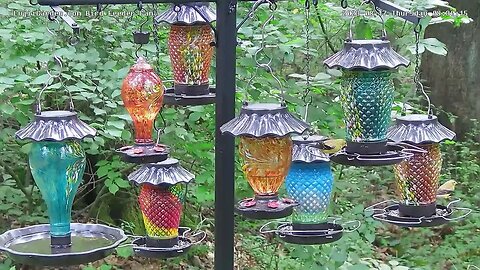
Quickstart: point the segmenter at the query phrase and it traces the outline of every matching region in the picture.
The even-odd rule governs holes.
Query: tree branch
[[[321,16],[317,6],[315,6],[316,15],[319,21],[320,26],[323,33],[323,35],[328,46],[330,50],[334,53],[336,53],[337,52],[330,39],[327,33],[327,31],[322,17]]]

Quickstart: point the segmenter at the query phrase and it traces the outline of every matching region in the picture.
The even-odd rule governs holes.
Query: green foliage
[[[48,23],[49,28],[58,28],[56,39],[46,31],[46,18],[10,16],[12,12],[45,8],[12,1],[0,5],[0,100],[0,214],[0,231],[10,227],[47,222],[44,205],[28,169],[27,156],[30,144],[14,140],[14,132],[29,122],[33,115],[31,109],[35,97],[48,79],[45,67],[53,69],[52,54],[63,58],[62,78],[53,81],[43,99],[45,108],[65,108],[66,100],[65,89],[70,91],[81,118],[99,131],[98,137],[82,142],[89,159],[83,183],[74,205],[73,220],[101,222],[122,227],[129,234],[143,235],[144,231],[141,215],[136,204],[136,190],[125,179],[135,167],[121,161],[113,150],[132,143],[132,122],[121,101],[120,92],[121,83],[134,61],[136,47],[131,41],[131,33],[144,21],[138,16],[81,16],[76,19],[82,28],[80,43],[73,47],[67,43],[70,33],[63,24]],[[390,168],[368,169],[335,166],[336,181],[331,213],[342,221],[359,220],[363,223],[356,232],[348,233],[337,243],[321,246],[307,247],[285,244],[277,239],[258,235],[259,222],[246,221],[237,216],[237,262],[246,269],[394,269],[465,269],[470,265],[480,265],[478,230],[480,219],[478,211],[465,221],[435,229],[401,230],[364,217],[364,207],[381,200],[393,197],[393,174]],[[265,28],[267,46],[259,58],[262,63],[271,59],[273,72],[281,81],[281,85],[265,70],[255,68],[254,56],[261,43],[261,26],[270,14],[264,6],[240,29],[237,53],[237,108],[246,95],[250,101],[277,101],[282,89],[290,110],[300,116],[308,115],[307,120],[323,135],[341,138],[345,135],[339,98],[340,71],[324,69],[322,61],[340,49],[347,34],[350,18],[344,17],[338,1],[322,1],[317,8],[311,8],[310,51],[306,51],[304,5],[295,1],[280,2],[274,20]],[[183,224],[213,232],[214,170],[214,105],[184,108],[165,107],[155,126],[163,131],[160,141],[172,147],[174,157],[180,159],[183,166],[197,175],[194,185],[190,185]],[[470,140],[446,145],[444,180],[455,179],[460,183],[456,196],[463,199],[462,205],[477,208],[480,203],[480,185],[476,182],[480,175],[478,134],[473,134]],[[401,54],[414,53],[412,26],[395,17],[385,15],[385,28],[394,48]],[[146,55],[164,81],[171,78],[170,61],[166,52],[167,27],[161,27],[159,34],[159,51],[157,56],[154,44],[145,45],[138,53]],[[169,269],[178,269],[181,261],[186,269],[212,269],[206,261],[211,260],[212,240],[208,237],[206,243],[196,248],[187,256],[166,263]],[[354,30],[357,38],[378,38],[382,28],[377,17],[355,19]],[[401,104],[413,81],[413,67],[399,71],[395,79],[397,104]],[[395,3],[417,10],[449,6],[447,2],[435,0],[415,1],[400,0]],[[445,55],[448,50],[442,42],[434,38],[420,40],[419,53],[428,52]],[[423,30],[430,23],[448,22],[457,25],[470,22],[467,16],[454,16],[446,13],[437,18],[422,20]],[[236,193],[237,198],[253,196],[244,178],[237,158]],[[117,258],[124,263],[131,259],[131,246],[117,249]],[[115,265],[111,261],[88,267],[82,269],[122,269],[122,263]],[[135,7],[108,6],[109,12],[133,11]],[[68,7],[69,11],[94,12],[94,7]],[[241,3],[239,12],[243,17],[252,3]],[[6,258],[0,269],[9,269],[13,263]],[[305,97],[308,77],[310,84],[310,95]],[[311,54],[309,71],[307,75],[307,54]],[[357,6],[361,1],[349,1],[350,6]],[[418,99],[407,100],[414,108]],[[305,103],[310,97],[313,103],[308,107]],[[368,4],[361,9],[369,10]]]

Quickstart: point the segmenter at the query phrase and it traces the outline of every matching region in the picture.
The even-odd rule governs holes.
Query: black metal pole
[[[217,0],[217,36],[218,34],[216,61],[216,131],[215,154],[215,270],[233,270],[234,264],[234,189],[235,151],[234,137],[220,134],[220,126],[234,118],[235,114],[236,66],[236,10],[237,0]]]

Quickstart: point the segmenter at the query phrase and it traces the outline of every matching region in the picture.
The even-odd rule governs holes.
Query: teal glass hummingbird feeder
[[[400,145],[387,145],[387,131],[391,121],[391,113],[394,95],[393,73],[400,66],[408,66],[410,62],[392,49],[384,30],[382,38],[377,40],[354,40],[350,30],[350,37],[345,41],[343,50],[327,58],[323,63],[329,68],[340,68],[343,73],[341,84],[341,103],[344,113],[344,121],[346,128],[346,137],[347,145],[345,149],[332,157],[333,161],[347,165],[362,166],[389,165],[398,163],[409,156]]]
[[[16,133],[18,139],[29,139],[33,141],[29,156],[29,164],[32,175],[47,205],[50,222],[51,245],[71,245],[70,232],[70,220],[72,204],[78,188],[82,180],[86,162],[85,153],[79,142],[83,138],[95,136],[96,130],[81,121],[73,110],[73,103],[70,102],[70,111],[42,111],[39,105],[37,108],[34,121]]]
[[[25,127],[16,132],[16,137],[21,140],[28,139],[32,141],[29,156],[29,166],[35,182],[39,189],[46,204],[50,223],[9,230],[0,236],[0,250],[5,251],[15,262],[30,265],[53,266],[76,265],[101,259],[109,255],[126,237],[122,230],[99,224],[91,224],[71,223],[72,204],[82,179],[86,163],[86,155],[80,144],[80,140],[95,136],[96,130],[80,120],[74,109],[71,97],[68,110],[41,111],[40,99],[45,87],[37,97],[34,121]]]

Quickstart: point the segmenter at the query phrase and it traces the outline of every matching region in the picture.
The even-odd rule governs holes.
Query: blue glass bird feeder
[[[332,193],[334,177],[331,168],[329,155],[323,152],[325,137],[315,135],[306,137],[300,136],[293,137],[292,165],[291,166],[285,182],[288,196],[297,202],[298,204],[293,211],[291,223],[281,223],[275,230],[265,230],[272,222],[266,224],[260,229],[260,233],[274,232],[283,240],[289,243],[307,245],[316,245],[330,243],[338,240],[343,236],[343,232],[350,232],[359,227],[360,223],[357,221],[350,221],[345,223],[341,223],[336,219],[329,218],[328,211]],[[357,225],[355,229],[348,229],[353,225]]]
[[[293,152],[292,163],[285,183],[288,196],[300,204],[294,210],[292,217],[293,227],[306,227],[302,225],[315,224],[325,222],[328,216],[327,212],[331,197],[333,182],[333,175],[329,161],[329,156],[318,149],[312,148],[308,149],[306,148],[309,144],[320,141],[325,138],[320,136],[312,136],[308,138],[298,137],[293,137]]]

